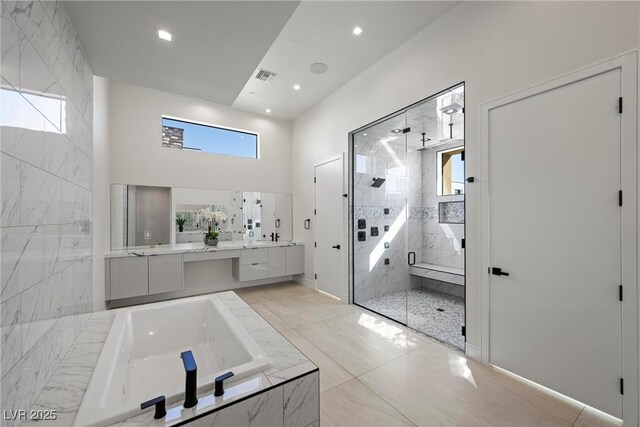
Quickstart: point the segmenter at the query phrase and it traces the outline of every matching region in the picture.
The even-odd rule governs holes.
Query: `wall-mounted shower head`
[[[373,178],[373,183],[372,181],[371,187],[378,188],[387,180],[383,178]]]
[[[421,133],[422,137],[422,147],[419,148],[415,150],[418,151],[423,151],[427,149],[426,144],[427,141],[430,141],[430,138],[426,138],[426,133],[424,132]]]

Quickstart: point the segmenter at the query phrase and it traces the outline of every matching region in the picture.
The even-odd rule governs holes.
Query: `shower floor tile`
[[[407,296],[402,292],[358,303],[359,305],[404,323],[407,319],[407,325],[452,347],[464,351],[464,338],[461,333],[461,328],[464,324],[464,299],[459,297],[423,288],[408,290]]]

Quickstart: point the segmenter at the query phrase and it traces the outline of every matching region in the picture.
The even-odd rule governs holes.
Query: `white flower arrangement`
[[[194,211],[194,214],[198,220],[202,220],[206,221],[210,224],[213,224],[227,221],[227,216],[224,212],[220,211],[212,211],[208,209],[202,208]]]

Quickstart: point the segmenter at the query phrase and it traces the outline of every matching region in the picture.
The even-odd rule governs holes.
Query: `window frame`
[[[436,197],[458,196],[465,195],[464,191],[459,194],[444,194],[443,159],[443,154],[460,151],[458,152],[462,153],[465,151],[465,144],[464,144],[453,147],[450,147],[436,152]]]
[[[205,151],[201,150],[183,149],[180,151],[188,151],[199,152],[204,154],[222,156],[236,158],[240,159],[259,160],[261,159],[261,150],[260,133],[256,131],[251,131],[243,129],[213,124],[196,120],[182,118],[180,117],[163,114],[160,121],[161,123],[160,129],[162,135],[162,130],[164,126],[163,121],[164,119],[182,122],[188,124],[197,125],[222,130],[234,132],[249,135],[256,137],[256,157],[251,157],[220,153]],[[163,147],[164,148],[171,148],[169,147]]]

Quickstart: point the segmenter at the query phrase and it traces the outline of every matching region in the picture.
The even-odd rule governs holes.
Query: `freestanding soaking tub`
[[[178,401],[184,397],[185,373],[180,353],[187,350],[192,350],[198,369],[198,392],[212,389],[215,377],[229,371],[235,372],[234,381],[269,368],[271,363],[265,354],[229,310],[223,298],[216,294],[198,297],[158,303],[120,310],[116,315],[75,421],[75,425],[89,426],[110,424],[140,413],[140,403],[160,395],[165,395],[168,403]]]

